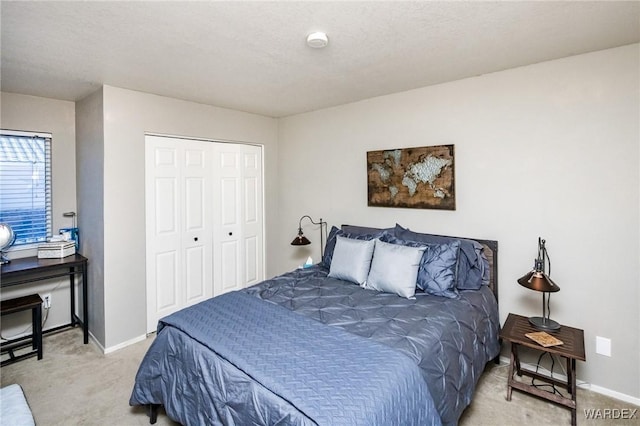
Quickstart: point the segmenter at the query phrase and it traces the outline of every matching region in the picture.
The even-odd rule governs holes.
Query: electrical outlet
[[[43,303],[43,307],[48,310],[51,306],[51,294],[46,294],[42,296]]]
[[[596,336],[596,353],[606,356],[611,357],[611,340],[607,338]]]

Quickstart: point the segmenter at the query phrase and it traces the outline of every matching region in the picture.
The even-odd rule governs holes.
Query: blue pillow
[[[414,232],[401,226],[397,223],[393,234],[401,240],[419,242],[427,244],[437,244],[448,243],[454,241],[460,241],[460,255],[457,262],[456,281],[456,288],[463,290],[478,290],[483,284],[487,285],[489,281],[489,268],[488,261],[483,252],[483,246],[478,242],[473,240]]]
[[[428,245],[422,258],[417,280],[417,287],[430,294],[451,298],[457,298],[459,297],[456,285],[458,252],[460,247],[460,241],[453,241],[448,243]]]
[[[459,296],[456,286],[457,268],[457,262],[459,255],[460,242],[456,240],[449,242],[440,244],[436,243],[431,244],[412,241],[404,241],[390,235],[385,235],[380,238],[386,242],[414,247],[426,247],[419,266],[416,284],[418,288],[429,294],[450,298],[458,298]]]
[[[384,242],[379,239],[375,239],[375,247],[368,277],[364,287],[384,292],[393,293],[406,298],[413,298],[415,293],[418,271],[423,254],[427,246],[418,247],[414,247],[403,245],[391,244]]]
[[[389,231],[379,230],[371,234],[369,234],[346,232],[337,228],[338,227],[333,226],[330,231],[326,241],[325,251],[323,255],[322,264],[325,268],[330,268],[334,251],[337,236],[343,236],[348,238],[367,241],[372,240]]]
[[[335,247],[328,277],[335,278],[356,283],[359,285],[364,285],[369,274],[375,245],[375,240],[366,241],[347,238],[342,236],[337,236]]]
[[[393,233],[395,228],[383,228],[385,229],[378,228],[368,227],[353,225],[344,224],[341,226],[341,230],[352,235],[361,235],[365,234],[370,235],[378,234],[385,231]]]

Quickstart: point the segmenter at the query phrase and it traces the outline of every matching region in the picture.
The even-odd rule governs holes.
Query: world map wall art
[[[367,152],[368,196],[368,206],[395,207],[450,210],[455,210],[455,202],[454,145],[434,146],[397,149]]]

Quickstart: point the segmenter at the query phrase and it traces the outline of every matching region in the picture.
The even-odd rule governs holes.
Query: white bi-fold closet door
[[[262,148],[254,145],[186,139],[149,135],[145,136],[146,245],[147,332],[155,331],[159,319],[178,310],[217,295],[254,284],[264,279],[263,224],[263,193]]]

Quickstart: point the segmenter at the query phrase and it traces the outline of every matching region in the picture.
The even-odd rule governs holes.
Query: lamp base
[[[559,323],[550,319],[541,317],[530,317],[528,322],[536,328],[547,331],[555,331],[560,329],[561,327]]]

